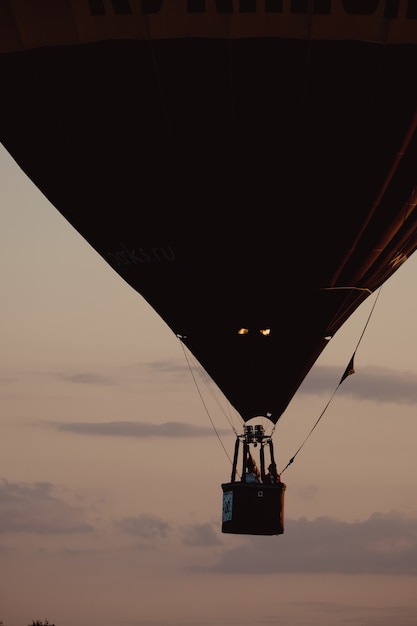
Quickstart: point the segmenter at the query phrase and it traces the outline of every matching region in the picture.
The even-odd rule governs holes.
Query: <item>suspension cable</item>
[[[177,335],[179,340],[190,372],[201,401],[214,431],[223,450],[230,463],[232,463],[232,460],[225,447],[221,439],[218,431],[214,423],[207,406],[205,402],[192,367],[191,363],[184,345],[182,341],[181,342],[181,337]],[[229,423],[236,435],[236,431],[232,424],[229,421]]]
[[[378,291],[374,302],[358,341],[352,356],[340,380],[327,403],[311,429],[295,453],[290,459],[287,464],[280,473],[281,474],[293,463],[296,457],[304,446],[307,441],[310,437],[330,405],[340,386],[348,376],[354,373],[354,359],[359,346],[362,340],[373,313],[381,292],[382,287],[380,287]]]

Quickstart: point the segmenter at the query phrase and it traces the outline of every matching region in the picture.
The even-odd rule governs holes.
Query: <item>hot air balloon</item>
[[[1,141],[25,173],[80,234],[156,311],[200,363],[242,418],[243,424],[258,416],[276,424],[319,355],[345,321],[416,250],[417,114],[417,11],[412,0],[81,0],[0,0]],[[238,532],[251,532],[251,526],[242,527],[229,498],[223,531]],[[282,526],[257,526],[256,534],[282,533]],[[253,434],[245,428],[241,441],[246,452]],[[266,434],[257,434],[262,449],[272,441]],[[229,485],[236,486],[236,460]]]

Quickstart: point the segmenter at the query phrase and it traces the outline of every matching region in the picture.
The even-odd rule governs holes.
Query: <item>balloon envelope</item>
[[[277,0],[164,0],[1,0],[0,5],[0,64],[2,85],[0,137],[7,150],[50,201],[121,276],[142,295],[188,347],[245,421],[259,415],[278,420],[324,347],[355,309],[399,267],[417,246],[416,194],[417,20],[413,11],[375,0],[283,3]]]

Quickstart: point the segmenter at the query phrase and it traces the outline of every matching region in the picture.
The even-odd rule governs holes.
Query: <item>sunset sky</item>
[[[417,626],[417,256],[411,257],[383,287],[356,355],[355,372],[337,390],[322,418],[282,478],[286,485],[285,534],[274,538],[221,534],[222,482],[229,481],[235,435],[222,410],[206,395],[203,402],[178,339],[135,291],[116,274],[46,200],[2,149],[0,153],[0,228],[1,296],[0,387],[1,392],[0,443],[0,620],[6,626],[24,626],[45,618],[57,626],[240,626],[277,624],[296,626]],[[330,343],[279,422],[273,438],[280,470],[301,446],[328,403],[358,343],[378,293],[371,296]],[[220,396],[223,409],[240,431],[239,419]]]

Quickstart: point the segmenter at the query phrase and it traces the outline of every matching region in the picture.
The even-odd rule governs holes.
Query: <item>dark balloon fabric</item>
[[[411,2],[346,1],[200,0],[0,0],[0,139],[18,164],[50,201],[124,280],[137,290],[187,346],[245,421],[257,416],[268,416],[275,424],[329,340],[358,306],[400,266],[417,248],[416,184],[417,180],[417,15]]]

